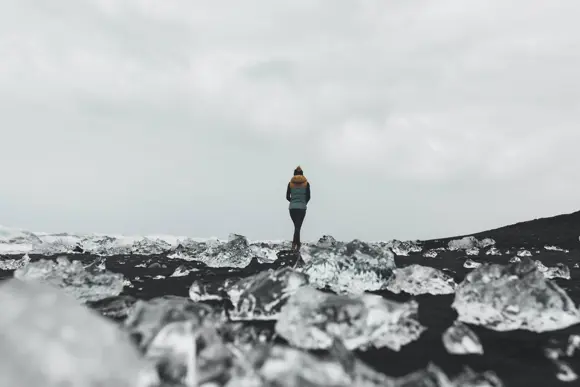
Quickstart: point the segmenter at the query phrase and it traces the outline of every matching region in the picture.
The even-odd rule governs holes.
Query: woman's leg
[[[294,240],[296,245],[296,249],[300,249],[301,245],[300,235],[301,231],[301,228],[305,217],[306,211],[305,209],[296,209],[295,222],[294,220],[295,227]]]

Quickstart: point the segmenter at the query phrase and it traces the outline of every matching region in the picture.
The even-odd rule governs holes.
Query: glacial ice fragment
[[[304,248],[302,255],[306,263],[303,269],[303,273],[307,274],[312,285],[320,289],[328,288],[337,293],[347,293],[360,294],[364,292],[384,289],[395,267],[394,255],[389,248],[383,248],[355,240],[346,244],[340,244],[333,248],[323,248],[314,246]]]
[[[273,320],[277,319],[281,308],[289,297],[299,288],[308,284],[308,277],[304,274],[297,272],[290,268],[286,267],[280,269],[264,271],[252,276],[243,279],[231,285],[225,289],[234,308],[228,312],[231,320]]]
[[[566,265],[562,263],[558,263],[553,267],[548,267],[544,265],[541,261],[535,260],[534,262],[538,270],[543,273],[546,278],[550,279],[555,278],[570,279],[570,269]]]
[[[16,279],[10,279],[0,284],[0,348],[0,386],[37,387],[59,387],[63,386],[88,387],[100,386],[117,387],[132,387],[148,385],[142,378],[153,375],[147,373],[148,366],[141,359],[140,355],[127,336],[115,324],[82,305],[59,289],[33,281],[24,282]],[[148,381],[155,384],[156,380],[153,378]]]
[[[30,263],[30,258],[28,254],[25,254],[20,260],[12,259],[0,260],[0,270],[16,270],[25,266]]]
[[[490,238],[486,238],[480,241],[476,238],[472,236],[468,236],[460,239],[452,240],[448,243],[448,247],[450,251],[463,250],[467,250],[475,248],[479,249],[484,248],[491,246],[495,244],[494,240]]]
[[[397,294],[403,292],[414,295],[425,294],[439,295],[446,294],[452,294],[455,290],[456,284],[452,277],[437,269],[416,264],[412,264],[403,268],[398,268],[393,271],[393,274],[388,281],[387,290]]]
[[[342,340],[346,348],[350,350],[359,348],[364,349],[373,346],[377,348],[386,347],[396,351],[405,345],[417,339],[425,329],[417,320],[418,304],[414,300],[404,303],[387,300],[378,295],[366,294],[356,296],[330,294],[307,286],[299,288],[282,308],[279,318],[276,324],[276,332],[286,339],[290,344],[299,348],[312,349],[326,349],[331,346],[335,338]]]
[[[442,340],[447,351],[451,354],[482,354],[484,353],[482,345],[476,334],[467,326],[460,322],[456,321],[443,333]]]
[[[452,307],[458,311],[458,320],[467,323],[481,325],[494,330],[503,331],[522,329],[539,332],[562,329],[580,322],[580,311],[562,288],[545,277],[537,268],[534,262],[525,256],[521,261],[507,265],[491,264],[485,264],[469,273],[456,289],[454,301]]]
[[[463,267],[466,268],[471,269],[479,267],[483,264],[482,263],[474,261],[470,259],[467,259],[464,263]]]
[[[105,298],[119,295],[122,291],[124,286],[124,278],[122,274],[114,273],[106,271],[102,271],[97,267],[89,267],[85,269],[80,261],[73,261],[72,263],[65,257],[58,257],[55,262],[51,260],[42,259],[27,265],[18,269],[14,272],[14,277],[23,281],[36,280],[64,289],[64,291],[72,295],[80,301],[96,301]]]

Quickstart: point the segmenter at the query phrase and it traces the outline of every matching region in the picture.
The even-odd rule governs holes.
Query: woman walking
[[[292,247],[293,250],[299,251],[301,246],[300,237],[300,233],[303,221],[306,215],[307,205],[310,200],[310,184],[304,176],[301,168],[299,165],[294,171],[294,175],[287,186],[286,199],[290,202],[289,207],[290,216],[294,225],[294,233]]]

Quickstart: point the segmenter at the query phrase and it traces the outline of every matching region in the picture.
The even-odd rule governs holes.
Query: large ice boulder
[[[381,296],[369,294],[359,295],[337,295],[320,291],[308,286],[299,288],[291,297],[282,309],[276,325],[276,331],[292,345],[299,348],[312,349],[328,349],[335,339],[340,339],[348,350],[359,349],[365,349],[369,347],[387,347],[395,351],[418,338],[425,329],[417,320],[418,306],[416,301],[401,303],[385,299]]]
[[[525,256],[518,261],[507,265],[493,264],[485,264],[470,272],[456,290],[455,297],[452,307],[457,310],[459,321],[480,325],[499,331],[522,329],[539,332],[562,329],[580,322],[580,311],[564,290],[555,283],[546,278],[533,261]]]
[[[11,279],[0,284],[0,354],[0,385],[19,387],[59,387],[64,386],[87,387],[101,386],[116,387],[135,387],[149,385],[148,381],[140,378],[150,376],[149,382],[155,383],[156,379],[147,372],[147,366],[127,335],[120,330],[117,325],[80,304],[73,298],[56,288],[33,281],[24,282],[16,279]]]
[[[303,257],[306,263],[302,271],[309,276],[310,283],[314,286],[321,289],[328,288],[337,293],[348,293],[359,294],[364,292],[385,289],[388,281],[395,267],[394,254],[389,248],[371,245],[358,240],[346,244],[340,243],[331,244],[331,247],[325,247],[315,246],[304,248]]]

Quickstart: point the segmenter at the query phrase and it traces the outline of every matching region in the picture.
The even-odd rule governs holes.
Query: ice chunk
[[[321,248],[335,248],[338,244],[335,238],[329,235],[324,235],[317,241],[317,246]]]
[[[297,272],[290,268],[285,267],[275,271],[271,270],[265,271],[243,279],[225,289],[232,303],[234,308],[228,312],[231,320],[273,320],[277,319],[282,306],[291,295],[299,288],[308,284],[308,277],[304,274]]]
[[[529,258],[522,258],[521,262],[508,265],[485,264],[469,273],[456,289],[454,301],[452,307],[458,311],[460,321],[473,324],[482,325],[493,330],[504,331],[522,329],[539,332],[562,329],[580,322],[580,312],[563,289],[556,284],[545,278]]]
[[[559,360],[554,361],[554,362],[558,369],[556,376],[560,381],[567,382],[576,381],[578,378],[578,376],[568,363],[564,361],[560,360]]]
[[[447,351],[451,354],[482,354],[484,353],[482,345],[477,335],[464,324],[455,320],[453,325],[448,328],[443,334],[442,339],[444,345]]]
[[[466,250],[466,254],[470,256],[479,255],[480,249],[476,247],[474,247]]]
[[[140,378],[153,375],[147,374],[147,367],[127,336],[112,322],[107,320],[88,308],[84,307],[68,295],[57,289],[37,282],[23,282],[15,279],[11,279],[0,284],[0,346],[0,386],[36,387],[40,386],[47,387],[73,386],[78,387],[108,386],[113,387],[132,387],[157,382],[154,378],[147,381]]]
[[[404,292],[412,295],[427,294],[439,295],[444,294],[452,294],[455,290],[456,284],[452,277],[437,269],[420,265],[415,264],[402,268],[398,268],[394,270],[393,275],[388,282],[387,289],[394,293]]]
[[[154,239],[143,237],[143,238],[134,242],[131,248],[132,254],[147,255],[157,255],[162,254],[170,250],[171,245],[165,241],[161,239]]]
[[[197,327],[204,326],[208,321],[212,321],[215,316],[212,308],[207,305],[193,302],[188,298],[172,296],[165,296],[146,301],[139,300],[133,307],[124,323],[125,327],[131,334],[139,338],[139,344],[142,348],[146,348],[153,339],[161,330],[166,325],[172,322],[179,321],[194,321]]]
[[[194,271],[196,270],[191,270],[186,269],[184,265],[179,265],[171,276],[172,277],[181,277],[189,275],[189,273],[190,271]]]
[[[240,280],[240,277],[230,277],[221,282],[214,280],[205,281],[199,280],[194,281],[190,287],[189,294],[190,299],[196,302],[203,301],[222,300],[228,298],[228,296],[225,290],[234,283]]]
[[[406,241],[392,240],[387,242],[385,247],[391,249],[396,255],[401,256],[407,256],[411,253],[417,253],[422,251],[422,249],[418,242],[419,241]]]
[[[25,254],[20,260],[12,259],[0,260],[0,270],[16,270],[25,266],[30,263],[30,258],[28,254]]]
[[[520,250],[517,252],[517,256],[520,257],[531,257],[532,255],[532,253],[528,250],[527,250],[523,249],[525,250]]]
[[[299,288],[282,308],[279,318],[276,324],[276,331],[292,345],[300,348],[313,349],[326,349],[331,346],[335,338],[342,340],[346,348],[350,350],[359,348],[363,349],[373,346],[378,348],[387,347],[395,351],[418,338],[425,329],[417,320],[418,303],[414,300],[404,303],[387,300],[377,295],[366,294],[358,296],[338,295],[323,292],[307,286]]]
[[[437,250],[431,249],[424,253],[423,256],[427,258],[435,258],[439,255],[438,254]]]
[[[562,263],[557,263],[555,267],[546,267],[540,260],[535,260],[534,262],[538,270],[543,273],[545,277],[550,279],[555,278],[569,279],[571,278],[570,274],[570,270],[567,266]]]
[[[124,286],[124,278],[122,274],[108,272],[99,270],[99,268],[91,267],[85,269],[80,261],[73,261],[72,263],[65,257],[58,257],[56,261],[43,259],[29,264],[24,267],[17,269],[14,273],[14,277],[23,281],[36,280],[64,289],[64,291],[72,295],[79,300],[84,301],[96,301],[105,298],[119,295],[122,291]]]
[[[347,244],[341,244],[335,248],[307,247],[302,255],[306,263],[302,271],[309,276],[310,283],[319,288],[329,288],[337,293],[352,293],[359,294],[367,291],[380,290],[385,288],[395,266],[394,255],[389,248],[382,248],[370,245],[360,241],[355,240]]]
[[[483,264],[482,263],[474,261],[470,259],[467,259],[464,263],[463,267],[466,268],[471,269],[479,267]]]
[[[131,248],[133,243],[133,239],[124,239],[111,236],[93,235],[85,236],[81,241],[84,250],[93,254],[106,256],[131,254],[132,252]]]
[[[490,255],[497,256],[502,255],[501,251],[497,248],[495,247],[493,247],[486,251],[486,255]]]
[[[472,236],[468,236],[463,238],[450,241],[448,245],[449,250],[467,250],[475,248],[484,248],[495,245],[494,239],[486,238],[480,241],[476,238]]]
[[[0,226],[0,253],[5,254],[18,254],[29,253],[35,246],[39,245],[43,242],[38,236],[31,232],[19,229]]]
[[[558,251],[562,252],[569,253],[569,250],[563,249],[559,247],[555,246],[545,245],[544,248],[545,250],[554,251]]]
[[[570,357],[574,356],[576,349],[580,350],[580,335],[571,335],[569,336],[568,345],[566,351],[566,356]]]
[[[516,263],[521,262],[521,259],[519,257],[515,256],[511,258],[510,257],[509,263]]]

